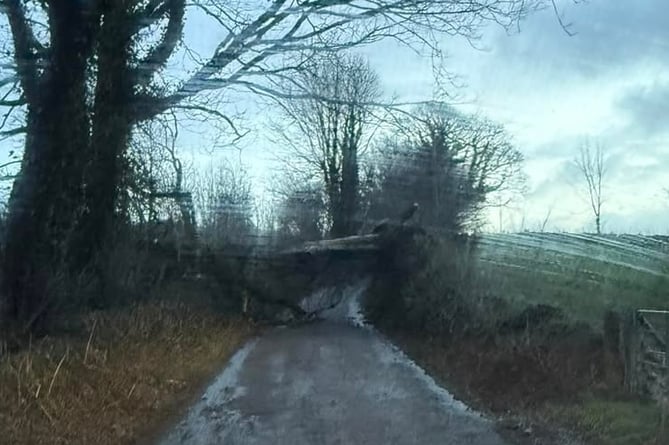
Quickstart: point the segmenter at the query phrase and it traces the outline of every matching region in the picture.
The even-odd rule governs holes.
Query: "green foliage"
[[[597,398],[590,398],[581,403],[564,406],[553,406],[548,409],[548,417],[577,428],[591,443],[605,445],[647,445],[662,442],[654,442],[659,431],[660,409],[655,403],[636,400],[612,400]]]

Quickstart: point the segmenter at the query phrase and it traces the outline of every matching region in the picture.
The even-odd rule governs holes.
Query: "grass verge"
[[[657,445],[666,443],[659,434],[660,426],[660,410],[656,403],[648,401],[630,400],[589,396],[571,404],[546,404],[543,413],[545,418],[569,426],[577,431],[590,443],[606,445]]]
[[[509,354],[494,347],[487,349],[483,341],[447,343],[417,335],[382,329],[392,340],[406,351],[408,355],[458,398],[466,402],[473,408],[490,414],[500,420],[500,429],[518,443],[561,445],[574,442],[575,437],[590,445],[663,445],[667,443],[660,433],[661,410],[656,403],[632,398],[623,394],[596,388],[592,382],[565,382],[564,376],[559,376],[537,369],[528,356]],[[529,427],[532,433],[525,435],[524,430]]]
[[[624,394],[624,316],[628,311],[642,307],[660,309],[666,308],[666,288],[669,283],[669,270],[666,262],[669,243],[652,238],[627,236],[612,237],[571,234],[527,234],[484,235],[481,239],[418,237],[402,245],[390,246],[385,253],[388,258],[371,287],[366,304],[367,317],[436,378],[473,407],[510,421],[526,440],[519,443],[561,444],[574,443],[565,431],[574,430],[590,444],[667,445],[669,438],[660,436],[660,408],[650,402],[635,400]],[[537,438],[537,431],[547,434]]]
[[[129,309],[95,312],[84,315],[85,334],[43,338],[31,344],[22,352],[5,356],[0,363],[0,435],[3,443],[20,444],[131,444],[155,435],[182,411],[188,403],[240,345],[254,333],[249,323],[213,313],[209,310],[178,302],[144,304]]]

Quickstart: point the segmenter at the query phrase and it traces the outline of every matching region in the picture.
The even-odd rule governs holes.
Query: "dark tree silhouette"
[[[286,87],[287,94],[301,98],[278,101],[282,114],[282,125],[276,128],[282,142],[288,146],[284,156],[286,167],[306,177],[313,175],[319,179],[327,200],[327,217],[331,224],[330,233],[334,236],[343,236],[355,233],[358,228],[360,183],[359,158],[366,146],[372,133],[375,118],[373,110],[380,96],[379,79],[362,57],[343,54],[325,56],[305,65],[304,69]]]
[[[484,119],[463,115],[448,107],[431,105],[418,110],[412,118],[403,119],[394,134],[384,140],[378,156],[379,176],[371,201],[369,216],[372,220],[391,219],[405,210],[408,217],[418,207],[411,207],[415,203],[420,206],[418,221],[424,227],[439,231],[454,232],[476,228],[480,211],[486,204],[489,194],[515,191],[522,183],[522,155],[511,143],[502,127]]]
[[[2,269],[0,316],[4,327],[11,325],[22,331],[32,328],[53,302],[54,288],[80,274],[103,253],[119,196],[124,154],[135,125],[171,109],[207,111],[234,126],[229,117],[203,106],[195,96],[202,92],[237,87],[276,98],[286,97],[275,84],[299,72],[305,59],[320,52],[334,52],[390,37],[404,43],[426,45],[438,53],[439,35],[461,35],[474,39],[482,24],[493,21],[509,28],[530,11],[543,5],[545,1],[509,0],[413,0],[398,2],[372,2],[352,0],[258,1],[255,9],[242,2],[198,0],[188,6],[202,11],[218,21],[228,32],[210,57],[188,78],[175,84],[161,81],[159,76],[180,42],[187,6],[185,0],[1,0],[0,11],[7,21],[12,47],[8,53],[15,73],[0,80],[0,88],[11,88],[9,96],[2,95],[1,106],[25,111],[24,124],[4,131],[0,136],[26,135],[22,163],[10,197],[6,241]],[[34,19],[47,18],[41,26]],[[46,32],[38,32],[43,24]]]

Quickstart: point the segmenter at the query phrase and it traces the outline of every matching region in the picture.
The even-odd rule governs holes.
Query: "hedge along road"
[[[198,403],[191,408],[183,421],[166,434],[160,445],[198,445],[221,444],[232,445],[373,444],[506,445],[494,430],[494,424],[468,408],[439,386],[400,351],[372,329],[359,324],[357,299],[361,291],[349,293],[335,310],[330,311],[327,320],[299,327],[276,329],[249,343],[235,354],[222,374],[218,376]]]

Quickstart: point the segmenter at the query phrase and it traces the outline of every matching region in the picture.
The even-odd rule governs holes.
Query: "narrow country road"
[[[279,328],[248,344],[233,357],[225,370],[213,383],[199,402],[191,408],[185,419],[166,435],[161,445],[197,445],[222,444],[229,445],[376,444],[502,445],[506,444],[494,431],[493,424],[456,401],[401,352],[372,329],[360,326],[356,321],[356,301],[349,299],[329,314],[328,320],[295,328]]]

